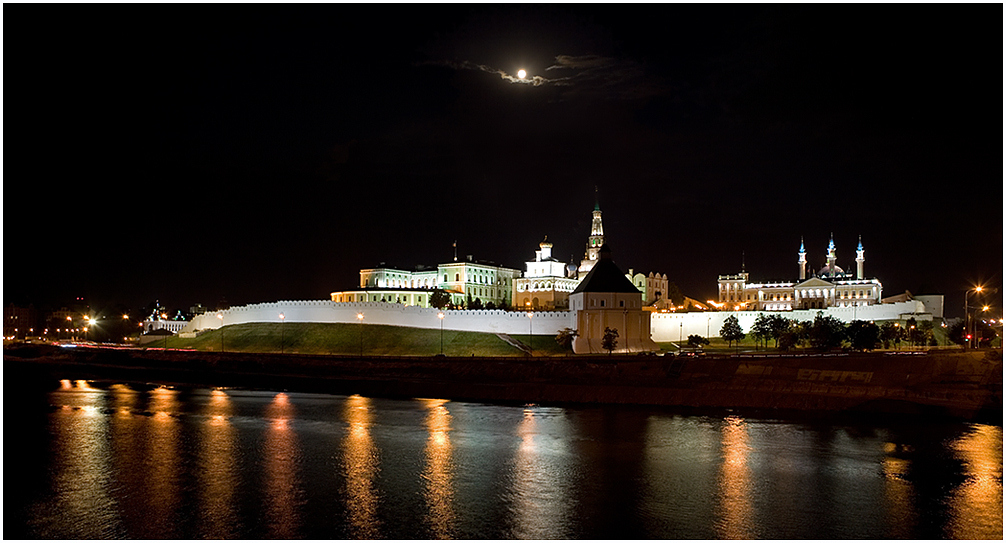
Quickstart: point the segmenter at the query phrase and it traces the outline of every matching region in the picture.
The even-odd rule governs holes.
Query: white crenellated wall
[[[389,325],[433,329],[440,329],[439,309],[382,302],[340,303],[325,300],[311,301],[282,301],[242,306],[196,316],[182,332],[192,332],[229,325],[258,322],[275,322],[360,323],[356,315],[363,314],[363,324]],[[499,310],[444,310],[443,329],[451,330],[514,334],[554,335],[561,329],[574,326],[569,313],[564,311],[534,311],[530,320],[526,312],[511,312]],[[278,317],[282,312],[284,319]]]
[[[759,314],[780,315],[786,318],[801,321],[813,321],[819,311],[826,316],[831,316],[847,323],[857,320],[871,321],[908,319],[911,315],[918,320],[931,320],[933,315],[927,314],[923,303],[914,300],[890,304],[878,304],[860,307],[816,309],[791,311],[739,311],[672,313],[654,313],[651,318],[651,336],[654,341],[663,342],[687,341],[689,335],[699,335],[703,337],[717,337],[726,317],[735,316],[744,332],[749,332]]]
[[[357,314],[363,314],[365,323],[432,329],[439,329],[441,325],[437,309],[382,302],[338,303],[327,300],[282,301],[242,306],[196,316],[181,332],[188,333],[228,325],[259,322],[283,322],[358,323]],[[913,316],[919,320],[931,319],[922,302],[913,301],[848,308],[833,307],[821,310],[806,310],[779,312],[737,311],[674,313],[652,313],[650,330],[653,341],[668,342],[686,341],[689,335],[717,336],[726,318],[735,315],[744,331],[749,332],[758,314],[777,314],[801,321],[812,321],[819,311],[848,323],[854,320],[903,320]],[[535,311],[531,320],[525,312],[511,312],[499,310],[444,310],[443,329],[451,330],[513,334],[553,335],[564,328],[576,326],[571,313],[566,311]]]

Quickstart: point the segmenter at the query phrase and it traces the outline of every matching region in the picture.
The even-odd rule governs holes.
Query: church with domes
[[[719,301],[725,309],[742,310],[785,311],[807,309],[823,309],[831,307],[854,307],[881,304],[882,284],[878,279],[864,277],[865,252],[861,238],[856,250],[856,274],[847,272],[837,264],[836,246],[832,235],[829,241],[824,265],[808,277],[807,253],[802,239],[798,256],[798,281],[755,283],[749,281],[749,274],[745,271],[731,275],[720,275],[718,281]]]

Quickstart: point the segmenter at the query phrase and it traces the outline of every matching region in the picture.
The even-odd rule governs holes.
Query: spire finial
[[[597,185],[595,185],[595,210],[599,210],[599,190]]]

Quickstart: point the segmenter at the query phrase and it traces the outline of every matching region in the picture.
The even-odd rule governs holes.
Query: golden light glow
[[[527,74],[525,70],[521,69],[519,71],[518,69],[517,75],[519,79],[523,79],[525,78]]]
[[[297,498],[300,492],[297,477],[297,464],[300,451],[292,425],[295,409],[286,394],[280,393],[275,396],[267,408],[265,415],[271,423],[266,431],[264,448],[265,468],[265,490],[263,495],[267,497],[266,511],[268,529],[267,538],[291,539],[297,537],[300,522],[298,513]]]
[[[379,469],[378,451],[370,435],[372,416],[370,410],[371,400],[358,395],[348,397],[343,410],[343,417],[350,427],[342,445],[343,455],[342,462],[346,475],[347,513],[353,539],[381,539],[377,514],[378,499],[374,488],[374,481]]]
[[[201,505],[198,509],[201,522],[205,530],[200,536],[207,539],[232,539],[237,537],[237,517],[235,509],[235,496],[238,485],[236,453],[238,448],[236,430],[230,423],[232,408],[229,397],[223,390],[215,389],[211,391],[209,403],[206,408],[211,418],[200,428],[199,467],[205,475],[198,486],[198,495]]]
[[[1001,532],[1003,524],[1002,445],[1002,427],[987,425],[975,425],[972,431],[952,443],[951,447],[957,457],[962,463],[962,473],[966,478],[958,487],[949,500],[949,508],[950,516],[945,537],[955,539],[988,539],[990,533]]]
[[[444,404],[449,401],[440,399],[422,399],[423,403],[428,412],[425,422],[429,435],[425,449],[426,467],[423,473],[423,479],[427,482],[424,494],[428,506],[427,520],[434,537],[438,539],[448,539],[454,537],[456,515],[453,506],[454,490],[453,486],[454,468],[449,433],[451,429],[451,416]]]
[[[751,478],[746,459],[751,449],[748,443],[748,435],[743,418],[732,416],[725,419],[722,434],[723,461],[719,478],[720,510],[720,520],[717,525],[718,536],[723,539],[756,539],[756,534],[750,533],[753,515],[750,501],[751,487]]]

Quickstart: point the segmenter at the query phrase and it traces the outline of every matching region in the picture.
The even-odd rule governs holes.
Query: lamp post
[[[533,318],[533,313],[528,311],[527,315],[529,319],[529,356],[533,356],[533,328],[532,324]]]
[[[225,352],[224,351],[224,336],[222,320],[223,321],[223,314],[218,312],[216,316],[220,321],[220,333],[221,349],[221,353]]]
[[[360,349],[360,356],[362,359],[363,351],[363,332],[362,325],[364,318],[363,313],[358,313],[357,318],[360,325],[359,327]]]
[[[440,319],[440,354],[442,355],[444,354],[443,345],[443,323],[445,316],[444,312],[440,311],[438,314],[438,318]]]
[[[281,340],[280,344],[281,348],[281,354],[285,353],[284,352],[284,343],[285,335],[284,337],[285,328],[282,323],[285,323],[285,314],[280,312],[279,317],[281,324]]]
[[[973,348],[973,335],[971,332],[971,321],[968,303],[968,296],[972,290],[976,293],[980,294],[983,290],[983,287],[979,285],[972,289],[965,290],[965,346]],[[972,335],[972,339],[968,339],[968,335]]]

